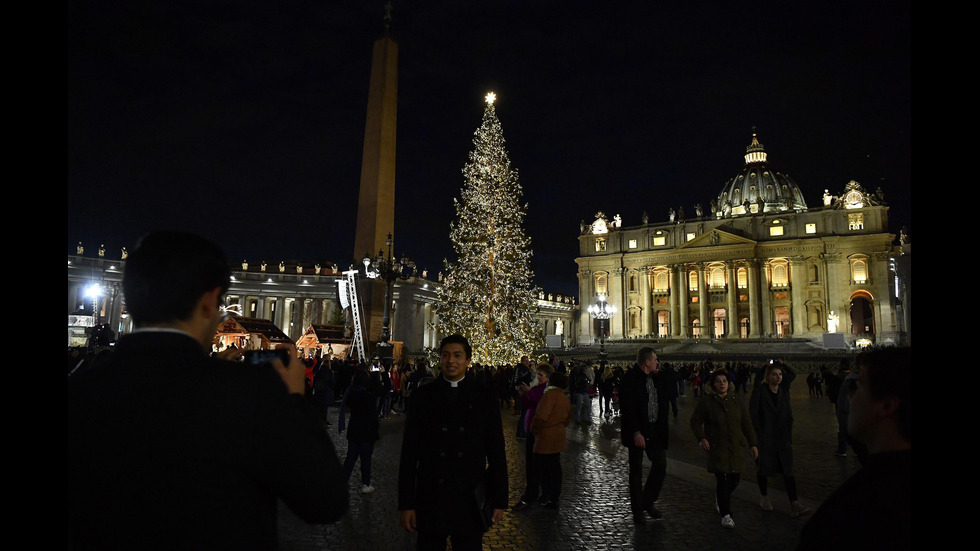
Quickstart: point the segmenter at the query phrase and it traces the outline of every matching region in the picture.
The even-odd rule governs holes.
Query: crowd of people
[[[636,524],[665,517],[657,505],[665,482],[670,416],[678,416],[677,399],[689,388],[698,401],[688,422],[715,480],[715,507],[724,528],[735,528],[732,495],[748,458],[755,462],[761,510],[774,510],[767,491],[769,478],[783,477],[792,517],[811,518],[801,531],[800,549],[837,549],[842,535],[866,547],[909,548],[911,463],[910,348],[888,348],[860,353],[854,360],[806,377],[813,397],[825,392],[836,405],[839,456],[853,449],[863,467],[815,512],[800,504],[793,470],[791,384],[797,373],[775,359],[763,366],[661,363],[653,347],[640,347],[632,367],[605,365],[597,372],[588,361],[532,363],[526,355],[514,366],[479,366],[466,337],[451,334],[440,343],[439,361],[387,366],[315,356],[304,358],[292,348],[259,363],[241,362],[241,349],[209,354],[230,275],[223,252],[205,239],[181,232],[158,232],[145,238],[129,258],[122,282],[136,331],[122,338],[113,351],[85,361],[69,353],[69,538],[74,549],[191,548],[269,549],[277,547],[277,504],[280,500],[307,522],[333,523],[348,510],[349,478],[360,463],[360,493],[373,493],[371,462],[383,419],[406,414],[398,472],[399,525],[417,536],[418,549],[481,550],[483,534],[501,520],[506,510],[559,509],[567,426],[591,424],[594,396],[604,423],[619,421],[622,445],[628,450],[628,472],[623,485]],[[516,505],[508,504],[508,477],[501,408],[513,408],[516,436],[525,440],[525,490]],[[330,408],[338,408],[336,430],[347,438],[347,454],[342,464],[331,441]]]

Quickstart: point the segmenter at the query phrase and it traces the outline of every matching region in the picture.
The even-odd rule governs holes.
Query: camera
[[[287,349],[272,349],[270,350],[250,350],[245,352],[244,357],[244,362],[248,364],[259,365],[271,365],[276,358],[280,359],[284,365],[288,365],[290,361],[290,351]]]

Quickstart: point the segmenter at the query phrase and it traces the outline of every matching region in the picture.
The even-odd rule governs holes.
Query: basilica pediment
[[[700,235],[678,247],[678,249],[687,249],[713,247],[738,246],[742,246],[747,245],[752,246],[756,246],[756,241],[715,228]]]

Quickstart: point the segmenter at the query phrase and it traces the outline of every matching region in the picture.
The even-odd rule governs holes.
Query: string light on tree
[[[454,201],[457,217],[451,225],[450,235],[457,257],[456,263],[446,263],[447,275],[441,288],[440,329],[443,334],[460,333],[467,337],[473,348],[475,361],[490,364],[513,363],[542,344],[534,319],[536,289],[532,289],[533,274],[530,269],[531,247],[523,228],[527,205],[521,203],[522,190],[516,169],[511,167],[501,126],[495,112],[496,95],[491,92],[485,96],[486,106],[481,125],[474,134],[474,147],[463,170],[464,182],[460,198]]]

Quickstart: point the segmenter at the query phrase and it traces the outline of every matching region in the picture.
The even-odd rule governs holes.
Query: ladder
[[[353,345],[356,349],[359,361],[362,362],[367,362],[363,335],[359,299],[357,292],[356,281],[357,270],[353,270],[344,271],[345,280],[341,282],[343,289],[341,289],[340,298],[342,307],[346,308],[350,308],[354,325],[353,340]]]

